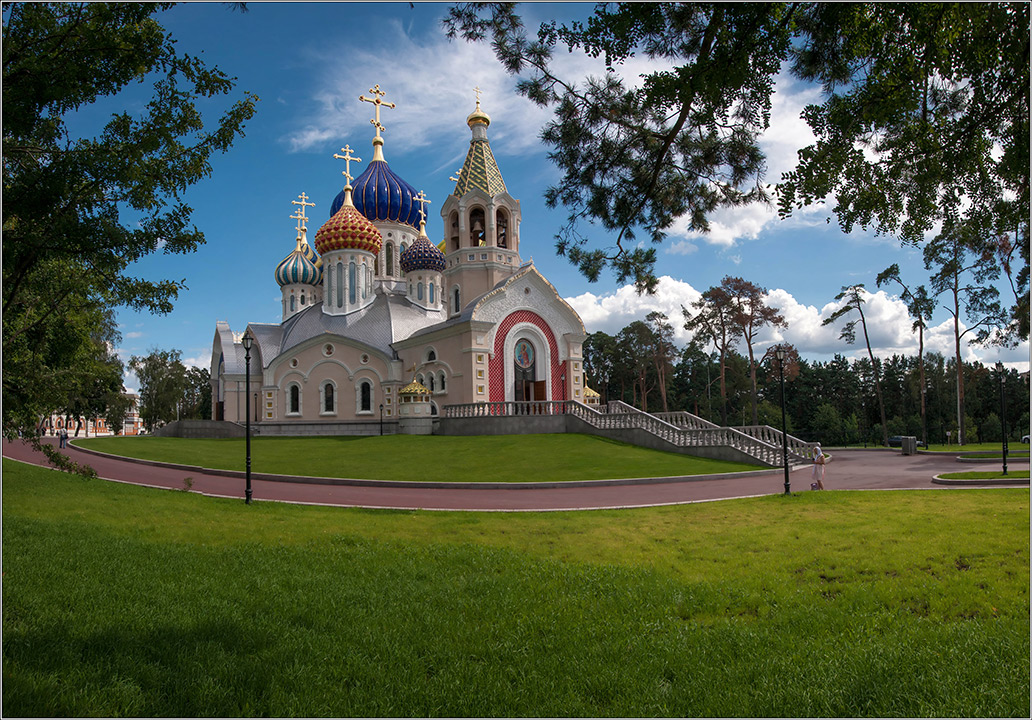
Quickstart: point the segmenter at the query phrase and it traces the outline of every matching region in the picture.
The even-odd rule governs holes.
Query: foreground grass
[[[1012,479],[1019,478],[1029,478],[1029,470],[1020,471],[1009,470],[1006,476],[1000,471],[976,471],[945,473],[941,473],[939,476],[945,479],[989,479],[1008,478]]]
[[[366,511],[231,501],[89,480],[3,461],[3,709],[5,715],[270,716],[1027,716],[1029,711],[1029,490],[813,493],[640,510],[511,514]]]
[[[482,482],[557,481],[679,476],[757,470],[758,466],[694,457],[642,448],[594,436],[571,434],[541,434],[462,437],[393,435],[366,437],[252,437],[252,467],[255,472],[343,478],[417,481]],[[203,467],[244,471],[245,462],[245,440],[190,439],[151,437],[107,437],[75,441],[82,447],[135,458],[197,465]]]

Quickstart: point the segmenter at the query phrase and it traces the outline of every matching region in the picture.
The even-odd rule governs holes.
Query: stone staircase
[[[578,429],[566,429],[570,432],[588,431],[639,445],[712,457],[730,454],[743,460],[751,460],[772,467],[783,465],[782,433],[768,426],[737,428],[719,426],[686,412],[649,414],[620,401],[610,402],[608,406],[596,409],[575,401],[532,401],[526,402],[482,403],[444,406],[441,420],[477,418],[484,420],[491,418],[540,418],[566,416],[580,421]],[[810,444],[788,435],[788,458],[790,464],[807,463]],[[529,425],[527,431],[540,433]],[[730,449],[732,453],[721,453],[722,449]]]

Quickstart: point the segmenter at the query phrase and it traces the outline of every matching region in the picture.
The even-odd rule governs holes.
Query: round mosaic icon
[[[521,340],[517,342],[514,353],[516,364],[521,368],[526,369],[530,368],[534,362],[534,346],[526,340]]]

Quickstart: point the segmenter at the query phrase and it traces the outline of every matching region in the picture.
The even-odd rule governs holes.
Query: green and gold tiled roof
[[[507,192],[505,184],[487,139],[474,139],[471,144],[454,191],[455,195],[460,197],[475,189],[479,189],[491,196],[501,193]]]

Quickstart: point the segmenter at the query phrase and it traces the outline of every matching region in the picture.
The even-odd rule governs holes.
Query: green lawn
[[[3,712],[13,716],[1029,716],[1029,493],[1028,489],[810,493],[647,509],[559,513],[391,512],[234,501],[86,479],[3,461]]]
[[[993,443],[969,443],[962,446],[955,443],[950,445],[930,443],[927,450],[931,452],[947,452],[956,454],[974,452],[989,452],[1002,453],[1002,442],[997,442]],[[1029,444],[1017,442],[1008,442],[1008,452],[1015,451],[1023,452],[1027,454],[1030,448]]]
[[[1001,471],[977,471],[946,473],[940,474],[940,477],[946,479],[973,479],[1020,478],[1029,478],[1029,470],[1016,470],[1010,469],[1005,477]]]
[[[759,466],[700,458],[647,449],[593,436],[572,434],[544,434],[459,437],[394,435],[366,437],[260,437],[252,439],[252,470],[256,472],[344,478],[416,481],[497,482],[583,480],[679,476],[757,470]],[[229,440],[146,437],[106,437],[75,441],[82,447],[137,458],[243,471],[245,464],[245,440]]]

